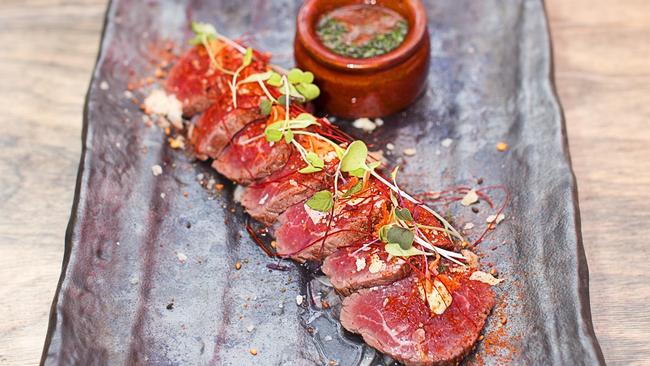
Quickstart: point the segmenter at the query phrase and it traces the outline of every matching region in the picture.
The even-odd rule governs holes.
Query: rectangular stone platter
[[[63,266],[41,362],[48,365],[118,365],[135,364],[168,365],[321,365],[333,360],[342,365],[386,365],[392,362],[364,346],[359,338],[342,331],[336,320],[336,310],[321,313],[309,300],[299,307],[295,296],[316,290],[310,272],[285,260],[288,271],[268,270],[267,264],[276,262],[265,256],[245,231],[247,217],[233,200],[233,187],[204,165],[167,146],[161,130],[144,124],[140,110],[123,94],[129,80],[153,74],[151,46],[168,40],[185,49],[191,20],[211,21],[219,31],[234,38],[244,36],[251,45],[274,54],[274,62],[289,68],[292,64],[292,42],[299,1],[282,0],[158,1],[113,0],[108,7],[100,51],[85,105],[82,154],[73,208],[66,236]],[[430,0],[426,2],[432,47],[428,90],[409,109],[384,119],[385,124],[370,136],[357,130],[349,131],[380,149],[390,142],[396,146],[388,161],[402,165],[402,183],[411,193],[475,184],[481,177],[486,185],[505,185],[512,198],[505,211],[506,218],[479,247],[486,263],[493,264],[506,281],[497,288],[498,304],[488,323],[485,339],[465,361],[470,364],[587,365],[604,363],[592,326],[588,293],[588,272],[582,243],[576,186],[571,167],[562,112],[554,92],[550,43],[543,3],[537,0]],[[457,227],[471,221],[476,227],[468,236],[475,239],[491,210],[483,204],[478,214],[456,205],[439,208],[453,214]],[[226,185],[220,196],[210,193],[196,181],[200,172]],[[159,163],[164,174],[154,178],[150,168]],[[404,159],[400,152],[415,147],[417,155]],[[495,150],[498,141],[509,143],[506,153]],[[257,356],[250,355],[249,348],[257,348]],[[240,270],[234,269],[237,261],[244,263]]]

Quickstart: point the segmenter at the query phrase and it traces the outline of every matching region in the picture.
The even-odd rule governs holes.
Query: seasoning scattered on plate
[[[508,148],[508,144],[504,142],[498,142],[496,146],[497,150],[502,152],[507,150]]]
[[[417,152],[416,149],[412,148],[408,148],[404,150],[403,153],[406,156],[412,156],[416,155]]]

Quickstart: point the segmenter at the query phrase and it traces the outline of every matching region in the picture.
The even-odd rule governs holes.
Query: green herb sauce
[[[339,8],[323,16],[318,23],[316,31],[321,42],[330,50],[340,55],[353,58],[368,58],[383,55],[395,49],[403,43],[408,31],[408,23],[401,15],[389,9],[375,5],[352,5]]]

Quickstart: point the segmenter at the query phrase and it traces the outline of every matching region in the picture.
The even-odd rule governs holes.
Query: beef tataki
[[[214,70],[210,70],[210,60],[208,54],[203,46],[198,46],[191,49],[176,62],[174,66],[169,72],[165,87],[168,93],[176,95],[177,99],[182,103],[183,109],[183,113],[186,117],[190,117],[205,110],[226,90],[227,86],[222,73]]]
[[[201,160],[205,160],[209,158],[217,158],[235,135],[249,123],[264,117],[258,109],[259,98],[255,96],[248,96],[246,97],[240,97],[238,101],[238,108],[233,109],[229,99],[213,104],[201,115],[192,131],[191,140],[194,150],[195,155]]]
[[[410,267],[403,259],[395,257],[388,258],[388,253],[382,248],[383,244],[364,247],[347,247],[339,249],[325,259],[321,268],[324,274],[328,276],[336,291],[346,296],[352,292],[359,289],[388,284],[403,278],[408,275]]]
[[[469,273],[439,274],[435,279],[438,285],[425,295],[423,281],[414,275],[389,285],[360,290],[344,299],[340,317],[342,325],[349,331],[360,334],[367,344],[409,366],[449,365],[458,361],[472,349],[494,304],[495,296],[489,285],[469,279]],[[440,305],[440,299],[436,299],[439,286],[445,286],[440,288],[452,303],[439,315],[430,308],[434,305]]]
[[[281,169],[264,179],[252,184],[246,188],[241,200],[242,205],[253,218],[268,226],[272,225],[277,220],[278,216],[290,207],[307,199],[314,193],[327,187],[328,183],[324,172],[331,170],[332,164],[326,167],[324,171],[307,174],[297,172],[306,165],[299,153],[293,150],[287,164]]]
[[[214,161],[212,167],[227,178],[240,184],[248,184],[256,180],[266,177],[285,166],[291,153],[291,148],[283,139],[277,142],[271,143],[264,138],[264,130],[267,125],[266,120],[258,120],[247,125],[240,131],[236,135],[230,143]]]
[[[334,212],[320,212],[312,209],[305,203],[299,203],[291,207],[279,216],[275,232],[277,253],[281,256],[290,257],[300,262],[308,260],[320,261],[340,247],[358,245],[370,239],[377,229],[377,223],[383,219],[389,198],[376,181],[371,180],[367,188],[351,197],[340,200]],[[353,184],[349,183],[348,187],[342,187],[343,192]]]

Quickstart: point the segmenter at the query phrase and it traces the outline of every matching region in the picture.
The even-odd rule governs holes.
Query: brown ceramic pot
[[[420,0],[376,0],[371,3],[391,9],[402,15],[409,22],[409,31],[403,43],[397,48],[383,55],[364,59],[355,59],[339,55],[331,51],[320,42],[316,33],[316,26],[321,16],[338,7],[354,4],[368,4],[368,0],[306,0],[299,12],[294,43],[294,53],[298,67],[313,72],[322,94],[316,101],[319,106],[331,114],[349,118],[386,116],[405,108],[424,90],[427,78],[430,48],[427,26],[426,11]]]

